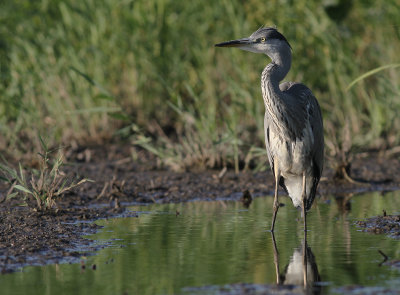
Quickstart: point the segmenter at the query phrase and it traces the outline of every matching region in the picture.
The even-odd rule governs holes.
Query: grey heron
[[[275,180],[275,190],[271,231],[273,232],[279,207],[278,196],[278,184],[285,189],[295,206],[301,208],[304,221],[304,228],[306,232],[306,213],[311,207],[316,194],[316,190],[322,173],[324,148],[323,125],[321,111],[317,100],[309,88],[303,84],[295,82],[286,82],[279,84],[285,77],[290,70],[292,58],[291,47],[286,38],[274,28],[268,27],[262,27],[246,38],[239,39],[216,44],[217,47],[236,47],[240,49],[256,53],[264,53],[272,60],[264,69],[261,76],[261,86],[265,109],[264,123],[266,150]]]

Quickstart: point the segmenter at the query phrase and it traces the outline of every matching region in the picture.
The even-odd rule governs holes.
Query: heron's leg
[[[276,218],[277,213],[279,208],[278,195],[278,189],[280,174],[278,162],[275,158],[274,165],[275,184],[274,206],[273,204],[273,219],[272,223],[271,232],[275,231],[274,230],[274,229]]]
[[[307,231],[306,220],[306,186],[306,176],[305,172],[303,172],[302,189],[302,209],[304,224],[304,229],[305,233]]]
[[[280,276],[279,271],[279,254],[276,243],[275,239],[274,234],[272,231],[271,233],[273,244],[274,256],[274,260],[276,275],[276,282],[278,285],[281,284]]]
[[[304,235],[303,254],[303,276],[304,288],[308,287],[307,286],[307,234],[305,230]]]

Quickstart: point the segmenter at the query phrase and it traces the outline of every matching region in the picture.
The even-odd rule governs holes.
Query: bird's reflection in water
[[[321,294],[321,286],[314,283],[320,281],[320,277],[314,254],[312,253],[311,248],[307,246],[306,232],[305,234],[301,246],[295,248],[288,264],[285,268],[283,274],[280,273],[279,262],[279,254],[274,234],[271,233],[273,244],[275,269],[276,273],[276,281],[278,285],[298,285],[303,286],[307,293],[314,294]]]

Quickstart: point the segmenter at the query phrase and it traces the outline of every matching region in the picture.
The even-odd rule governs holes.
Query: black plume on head
[[[261,37],[263,37],[267,39],[265,40],[272,39],[276,39],[285,41],[289,46],[291,48],[290,44],[289,43],[285,37],[274,28],[270,27],[261,27],[250,36],[250,38],[254,38],[257,39]]]

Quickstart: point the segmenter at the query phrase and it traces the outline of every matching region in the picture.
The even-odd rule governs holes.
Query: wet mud
[[[62,210],[53,210],[49,212],[37,212],[27,208],[14,207],[16,208],[2,208],[0,215],[0,270],[2,274],[12,272],[23,266],[30,265],[41,265],[53,263],[65,262],[76,263],[82,256],[86,256],[103,247],[95,244],[90,240],[84,235],[93,234],[101,227],[89,221],[104,218],[124,216],[138,216],[133,212],[126,211],[124,208],[74,208]]]
[[[304,290],[303,286],[287,285],[270,285],[248,284],[243,283],[241,284],[234,284],[222,286],[207,286],[196,288],[187,288],[183,290],[190,294],[207,294],[230,295],[249,295],[253,294],[262,295],[274,294],[279,295],[279,294],[286,295],[307,294],[307,291],[312,292],[312,290]]]
[[[356,224],[365,231],[370,233],[381,234],[387,234],[394,238],[400,239],[400,215],[386,215],[385,211],[382,216],[372,217],[362,221],[357,221]]]
[[[178,173],[159,168],[155,159],[143,151],[135,151],[136,159],[132,160],[132,147],[107,146],[86,147],[68,153],[68,165],[63,168],[67,174],[81,178],[87,178],[94,181],[83,185],[64,195],[57,202],[57,208],[47,212],[37,212],[30,206],[20,207],[17,199],[5,200],[6,193],[9,189],[4,183],[0,183],[0,270],[4,273],[12,272],[26,265],[38,265],[63,262],[78,262],[81,256],[88,255],[98,248],[93,242],[85,238],[85,234],[93,233],[99,228],[96,224],[88,222],[101,218],[110,218],[120,216],[135,216],[135,212],[130,212],[126,206],[139,203],[162,203],[226,199],[242,201],[245,206],[251,202],[251,198],[273,194],[274,184],[272,173],[268,170],[264,172],[241,171],[238,175],[228,169],[197,172],[190,171]],[[333,195],[344,200],[352,194],[371,191],[390,191],[400,189],[400,160],[382,158],[377,154],[371,153],[357,156],[352,164],[351,176],[355,182],[334,179],[334,171],[325,168],[319,187],[319,196]],[[387,216],[382,223],[375,221],[374,225],[369,226],[369,221],[357,224],[368,231],[379,232],[399,236],[399,216],[392,220]]]
[[[289,285],[271,285],[249,284],[231,284],[233,285],[217,286],[208,286],[197,288],[187,288],[185,294],[204,294],[227,295],[248,295],[252,294],[263,295],[268,295],[272,294],[277,295],[282,294],[286,295],[309,294],[324,294],[319,291],[311,288],[305,288],[301,286]],[[332,289],[332,293],[337,294],[365,294],[376,295],[380,294],[395,295],[399,295],[400,291],[392,289],[380,287],[352,286],[345,287]]]

